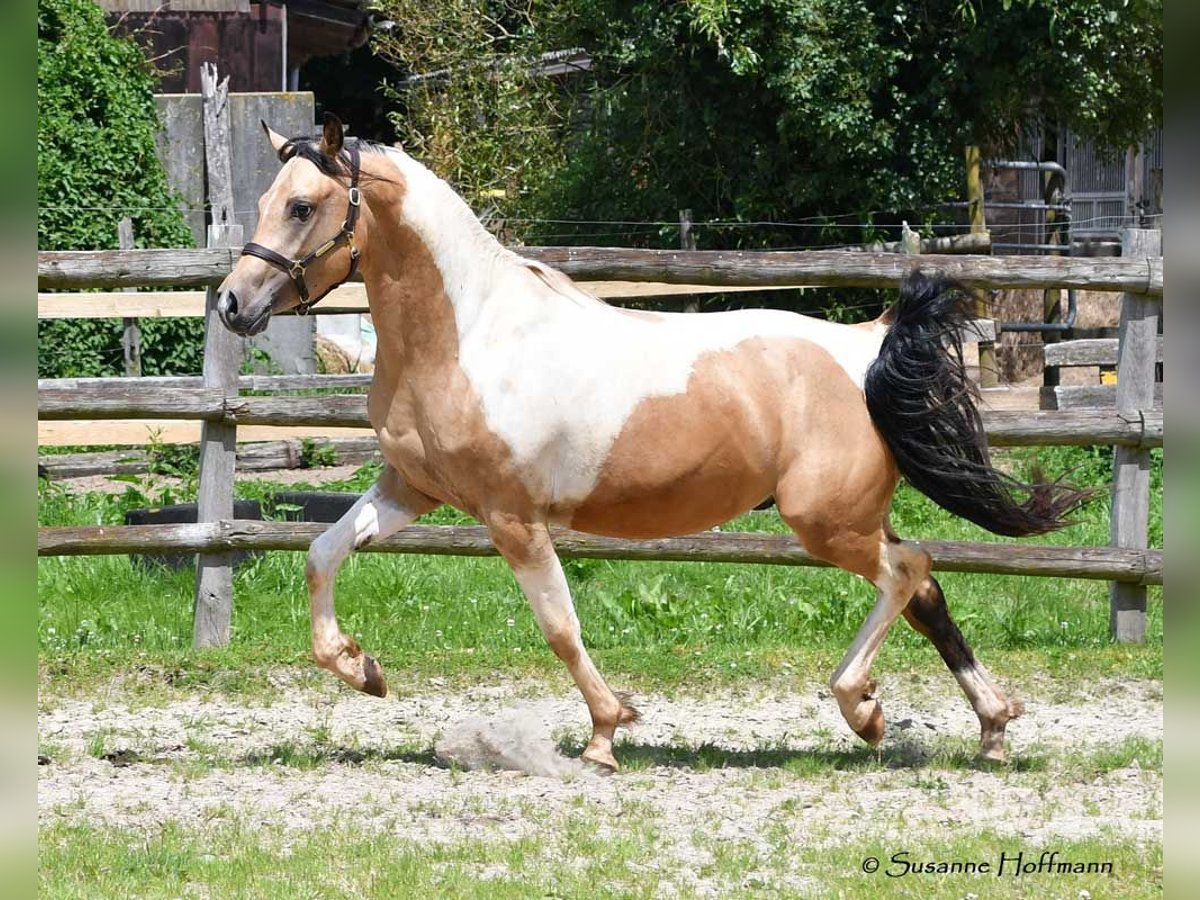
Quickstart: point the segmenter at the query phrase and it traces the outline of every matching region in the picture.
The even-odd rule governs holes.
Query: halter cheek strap
[[[360,253],[354,242],[356,224],[361,204],[361,194],[358,186],[360,173],[360,151],[355,145],[347,148],[350,164],[350,179],[347,216],[338,234],[300,259],[291,259],[261,244],[250,242],[243,247],[242,254],[257,257],[282,270],[290,276],[300,298],[297,314],[303,316],[330,292],[352,278],[357,270]],[[349,246],[351,255],[349,270],[343,279],[333,284],[315,299],[311,299],[305,277],[307,268],[317,260],[344,244]]]

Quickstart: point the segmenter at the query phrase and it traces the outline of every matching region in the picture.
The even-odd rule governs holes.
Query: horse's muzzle
[[[217,314],[223,324],[232,331],[243,336],[252,336],[262,332],[267,326],[271,313],[271,308],[269,304],[264,307],[258,315],[247,315],[236,294],[231,290],[221,290],[218,296],[217,305]]]

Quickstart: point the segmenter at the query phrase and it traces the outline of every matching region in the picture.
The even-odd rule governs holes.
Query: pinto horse
[[[611,690],[589,657],[550,530],[552,523],[599,535],[644,539],[692,533],[720,524],[773,496],[784,520],[810,555],[863,577],[877,588],[877,601],[829,681],[849,728],[873,746],[884,737],[884,716],[869,672],[886,634],[900,614],[935,645],[981,720],[981,756],[1003,759],[1005,724],[1023,710],[995,684],[952,621],[926,551],[892,532],[887,513],[901,475],[946,509],[1003,535],[1029,535],[1058,528],[1084,495],[1057,484],[1022,484],[993,468],[956,335],[970,308],[961,290],[915,271],[903,281],[896,305],[875,322],[843,325],[787,312],[756,310],[690,315],[621,310],[587,295],[562,273],[509,251],[493,239],[451,187],[401,150],[345,139],[338,118],[327,115],[322,136],[288,139],[263,126],[284,166],[260,201],[257,231],[218,294],[218,315],[227,327],[243,336],[261,332],[272,314],[309,306],[360,268],[379,342],[368,407],[386,465],[376,484],[311,545],[306,564],[314,660],[353,687],[378,697],[387,694],[382,669],[337,623],[332,590],[337,569],[353,550],[395,532],[442,503],[478,518],[513,572],[551,649],[567,666],[587,704],[594,729],[582,759],[615,771],[614,730],[639,718],[626,695]]]

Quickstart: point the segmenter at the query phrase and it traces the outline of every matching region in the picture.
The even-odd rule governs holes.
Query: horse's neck
[[[417,236],[436,268],[446,298],[452,305],[460,333],[468,330],[478,318],[483,305],[494,291],[496,279],[511,267],[516,257],[499,243],[482,225],[466,203],[443,181],[418,162],[400,151],[393,151],[389,156],[404,176],[405,190],[400,213],[401,224]],[[406,262],[400,259],[398,267],[403,268]]]

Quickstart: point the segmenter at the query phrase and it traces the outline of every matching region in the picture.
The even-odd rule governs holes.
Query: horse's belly
[[[603,463],[596,484],[587,497],[570,511],[569,524],[578,531],[622,537],[659,537],[700,531],[721,523],[758,504],[774,490],[777,481],[781,406],[791,405],[776,393],[783,387],[775,373],[750,361],[726,357],[697,372],[686,393],[649,398],[640,404],[621,431]]]

